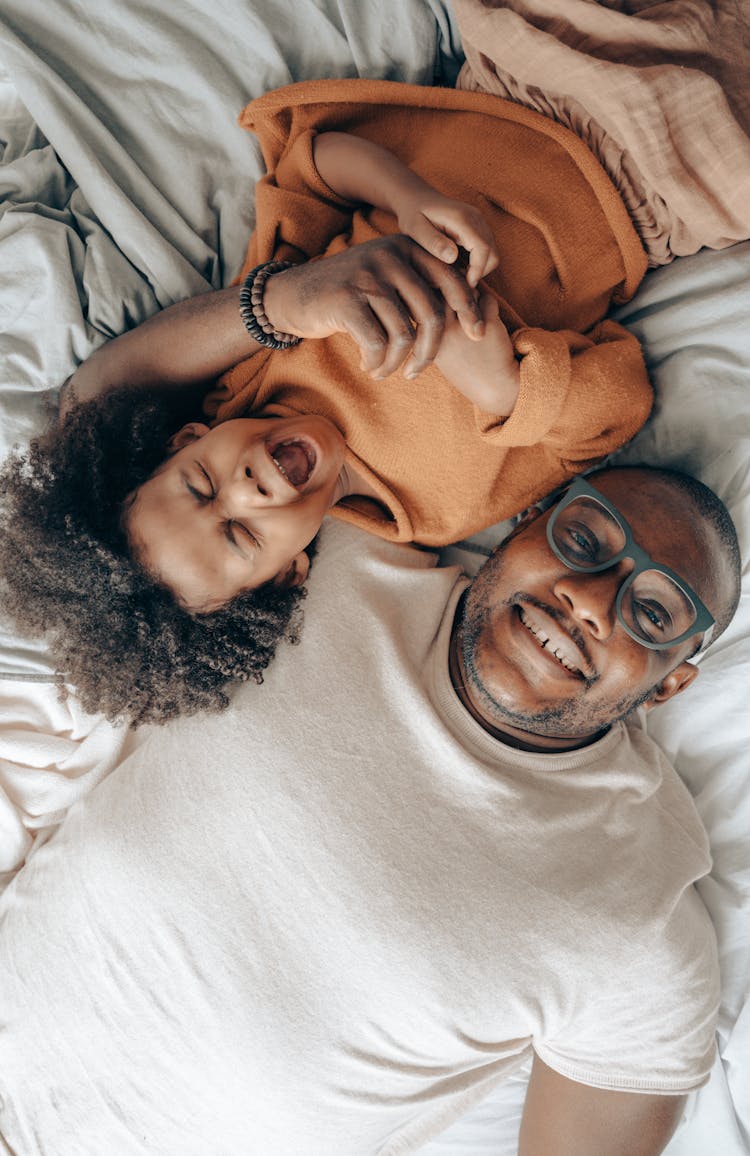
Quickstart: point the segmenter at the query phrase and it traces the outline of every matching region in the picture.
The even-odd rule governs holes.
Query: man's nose
[[[570,570],[561,575],[553,588],[555,594],[563,605],[567,613],[599,641],[607,641],[615,628],[617,596],[621,585],[633,567],[633,562],[624,558],[619,564],[594,574]]]

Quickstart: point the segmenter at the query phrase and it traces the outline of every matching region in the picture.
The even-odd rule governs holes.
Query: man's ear
[[[671,671],[654,689],[652,696],[642,705],[647,711],[660,704],[667,701],[677,694],[685,690],[699,674],[699,667],[689,661],[684,661]]]
[[[274,580],[274,585],[287,588],[300,586],[304,583],[308,576],[310,565],[309,557],[305,551],[300,551],[290,562],[285,570],[281,571]]]
[[[190,422],[177,431],[170,439],[167,446],[168,455],[172,455],[206,435],[209,431],[209,427],[205,424],[201,422]]]

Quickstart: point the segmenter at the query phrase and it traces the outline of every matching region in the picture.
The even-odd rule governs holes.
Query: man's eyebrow
[[[574,504],[576,500],[582,501],[583,505],[596,514],[602,516],[612,528],[617,530],[621,529],[630,534],[632,541],[636,541],[628,523],[622,514],[614,506],[611,510],[600,497],[587,494],[582,494],[570,504]]]
[[[610,508],[610,506],[600,499],[587,495],[583,495],[585,503],[591,508],[600,513],[614,526],[628,531],[635,542],[636,540],[628,523],[622,514],[614,507]]]
[[[675,573],[675,579],[668,575],[671,579],[687,611],[695,613],[696,608],[691,598],[683,587],[685,581]]]
[[[634,537],[628,523],[625,519],[619,512],[616,514],[606,506],[601,506],[602,510],[606,518],[614,527],[623,529],[630,533],[632,537]]]

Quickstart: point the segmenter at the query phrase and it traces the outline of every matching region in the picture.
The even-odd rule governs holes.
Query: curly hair
[[[136,726],[206,709],[221,710],[228,704],[227,685],[233,680],[261,682],[280,641],[298,642],[304,589],[267,585],[240,594],[220,609],[207,613],[190,613],[131,557],[122,522],[123,500],[149,477],[166,456],[169,438],[192,414],[184,397],[165,391],[124,388],[72,408],[63,422],[22,452],[14,451],[0,473],[0,573],[4,606],[18,628],[48,641],[56,667],[65,681],[73,685],[84,709]]]

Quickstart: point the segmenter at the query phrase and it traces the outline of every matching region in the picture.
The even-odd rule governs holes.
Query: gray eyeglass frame
[[[618,590],[615,609],[619,623],[630,637],[648,649],[656,651],[670,649],[700,632],[705,634],[700,647],[701,652],[709,645],[715,625],[715,619],[702,601],[682,577],[666,565],[656,562],[637,544],[629,524],[619,510],[605,496],[586,480],[579,477],[574,480],[560,500],[552,509],[546,528],[548,542],[554,554],[567,568],[579,573],[597,573],[613,567],[625,557],[634,562],[634,569],[623,580]],[[639,636],[626,622],[621,609],[624,596],[636,577],[645,570],[655,570],[666,575],[683,591],[695,607],[696,619],[690,629],[666,642],[652,642]],[[563,555],[554,540],[553,531],[558,515],[576,499],[587,496],[593,498],[605,508],[621,527],[625,536],[625,544],[617,554],[603,563],[590,566],[581,566],[573,563]]]

